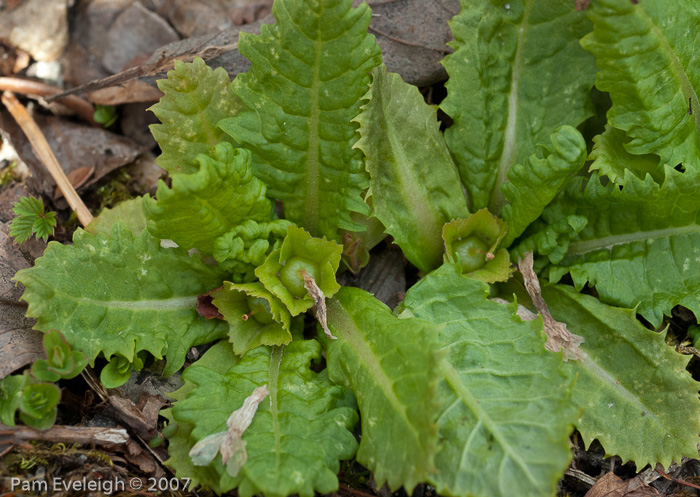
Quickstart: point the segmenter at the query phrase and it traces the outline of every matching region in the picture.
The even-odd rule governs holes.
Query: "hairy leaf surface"
[[[163,374],[170,375],[180,368],[190,347],[226,336],[227,326],[219,320],[206,320],[198,315],[195,308],[197,296],[219,287],[224,276],[218,268],[204,264],[198,254],[190,257],[184,249],[162,248],[159,242],[146,231],[135,237],[122,222],[117,222],[109,237],[102,234],[92,235],[81,230],[75,232],[73,246],[52,242],[33,267],[18,272],[14,278],[26,287],[22,298],[29,304],[27,316],[37,318],[36,329],[43,331],[56,329],[62,332],[72,347],[85,353],[93,361],[102,352],[107,359],[117,353],[132,362],[136,353],[144,349],[159,358],[167,354],[168,362]]]
[[[595,439],[599,440],[609,455],[619,455],[624,462],[632,459],[638,468],[659,463],[668,467],[672,460],[679,462],[682,457],[697,458],[697,438],[700,431],[700,402],[697,395],[699,385],[685,368],[691,356],[682,356],[664,343],[665,333],[656,333],[645,328],[636,318],[634,311],[607,306],[593,297],[580,294],[572,288],[561,285],[551,285],[543,287],[543,294],[555,319],[565,322],[572,332],[583,336],[585,340],[580,346],[587,356],[583,361],[567,361],[565,368],[578,376],[570,403],[584,410],[577,426],[587,446]]]
[[[405,312],[443,326],[439,334],[440,344],[448,354],[442,368],[443,380],[440,386],[439,439],[443,447],[435,460],[439,471],[428,476],[440,494],[459,496],[492,497],[553,495],[556,485],[571,457],[567,438],[578,413],[570,404],[571,378],[561,371],[562,355],[545,351],[541,320],[522,322],[512,306],[505,306],[488,300],[489,288],[485,283],[462,276],[450,265],[445,265],[426,277],[409,290],[402,306]]]
[[[350,122],[359,112],[361,98],[367,90],[370,69],[381,62],[380,50],[373,36],[366,34],[371,14],[367,4],[352,9],[352,0],[320,0],[309,2],[278,0],[272,5],[276,24],[263,25],[259,36],[241,33],[238,50],[253,64],[248,73],[238,75],[233,84],[234,90],[248,108],[237,116],[224,121],[220,126],[237,141],[253,151],[255,172],[269,188],[268,194],[283,201],[286,218],[301,225],[313,235],[337,239],[338,228],[362,230],[362,226],[352,221],[349,211],[368,211],[360,196],[368,181],[361,152],[352,148],[356,140],[356,124]]]
[[[551,261],[558,264],[550,271],[550,279],[554,282],[569,271],[578,290],[588,283],[595,286],[603,302],[631,309],[639,304],[637,311],[655,326],[660,326],[664,314],[669,314],[674,305],[683,305],[700,317],[700,174],[692,166],[681,172],[666,166],[663,185],[656,184],[650,175],[641,181],[630,171],[625,171],[624,188],[611,184],[603,186],[596,175],[589,179],[575,178],[564,195],[546,209],[543,216],[549,225],[541,229],[545,232],[565,218],[575,215],[587,219],[587,224],[580,232],[576,240],[570,243],[563,259],[557,257]]]
[[[505,202],[500,187],[506,180],[508,169],[515,164],[524,163],[540,143],[548,143],[549,135],[558,127],[565,124],[576,126],[589,116],[589,93],[595,77],[594,59],[579,46],[579,39],[590,30],[590,23],[583,12],[576,12],[574,2],[567,0],[461,0],[461,12],[450,23],[455,40],[450,45],[456,50],[443,61],[450,77],[447,83],[448,96],[440,106],[455,122],[445,133],[448,145],[457,160],[461,177],[470,194],[473,210],[485,207],[498,216]]]
[[[700,4],[684,0],[646,0],[642,2],[629,2],[617,0],[595,0],[586,11],[594,26],[593,32],[582,40],[582,46],[595,55],[599,69],[595,86],[610,93],[613,103],[608,115],[610,125],[626,132],[631,140],[623,145],[632,154],[659,154],[662,164],[676,165],[683,162],[700,167],[700,122],[698,118],[700,83],[700,55],[697,49],[700,38]]]
[[[504,196],[510,203],[503,207],[502,216],[508,225],[508,231],[502,243],[502,247],[508,247],[534,221],[539,217],[543,210],[562,189],[568,180],[582,168],[586,159],[586,146],[585,141],[579,132],[571,126],[562,126],[553,132],[550,138],[552,147],[543,151],[544,158],[540,158],[533,154],[525,164],[517,164],[510,168],[507,174],[509,181],[501,186]]]
[[[387,233],[393,236],[395,243],[401,247],[406,258],[422,271],[427,272],[440,265],[444,249],[441,238],[442,226],[452,219],[469,215],[456,168],[445,143],[436,118],[436,108],[428,106],[417,88],[403,82],[397,73],[388,74],[384,65],[372,70],[373,81],[370,90],[363,99],[367,102],[356,120],[360,125],[360,140],[354,145],[365,153],[367,169],[371,176],[370,187],[375,215],[385,227]]]
[[[251,424],[243,434],[248,458],[235,479],[228,475],[219,456],[209,467],[193,469],[181,452],[169,462],[182,477],[193,476],[197,481],[222,493],[237,487],[240,497],[249,497],[263,493],[271,497],[282,497],[293,494],[310,497],[316,492],[327,493],[338,490],[337,474],[340,460],[354,456],[357,444],[350,430],[357,423],[357,414],[348,404],[344,388],[331,384],[325,372],[315,373],[310,368],[311,362],[321,360],[321,348],[317,341],[305,341],[299,336],[289,346],[259,347],[250,351],[237,363],[229,344],[224,344],[228,353],[221,350],[188,368],[183,376],[188,394],[172,407],[172,419],[192,427],[188,442],[179,448],[188,450],[197,442],[212,434],[226,430],[226,420],[258,386],[267,385],[270,398],[260,404]]]
[[[410,494],[416,484],[426,481],[434,469],[434,459],[437,448],[437,407],[435,393],[438,381],[438,368],[440,357],[436,344],[437,333],[434,325],[418,319],[401,320],[393,316],[388,307],[363,290],[343,286],[334,299],[328,301],[328,326],[337,340],[325,340],[330,380],[348,387],[354,392],[360,408],[362,423],[362,437],[356,460],[372,471],[378,486],[386,482],[394,490],[403,485]]]
[[[157,238],[172,240],[185,249],[196,248],[206,255],[213,255],[215,239],[247,220],[259,222],[271,220],[272,204],[266,196],[266,186],[252,174],[251,153],[244,149],[234,149],[230,143],[219,143],[209,155],[198,155],[195,160],[201,168],[193,174],[176,174],[172,176],[172,189],[161,180],[158,184],[156,201],[147,195],[144,199],[143,208],[148,221],[148,230]]]
[[[175,62],[174,70],[168,71],[168,79],[158,81],[158,87],[164,94],[160,101],[150,108],[162,123],[151,125],[150,129],[162,152],[156,160],[157,164],[171,173],[195,173],[199,168],[196,158],[201,154],[210,154],[217,144],[224,141],[236,143],[217,126],[218,122],[225,118],[233,116],[243,106],[233,93],[227,72],[222,68],[210,69],[201,58],[195,58],[192,63]]]

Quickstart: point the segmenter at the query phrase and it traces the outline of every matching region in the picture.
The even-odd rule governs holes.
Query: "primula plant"
[[[123,383],[132,369],[165,357],[164,376],[181,370],[190,347],[218,342],[181,374],[184,384],[162,415],[169,420],[168,465],[180,476],[222,494],[236,488],[240,497],[302,495],[337,491],[340,462],[353,458],[392,490],[430,483],[441,496],[550,496],[572,457],[568,438],[575,426],[587,445],[597,439],[607,452],[642,467],[696,457],[700,420],[698,384],[686,369],[689,360],[664,343],[673,307],[682,306],[700,317],[700,73],[698,35],[700,10],[694,0],[594,0],[582,11],[573,0],[462,0],[461,11],[451,22],[453,52],[445,58],[447,96],[439,105],[451,122],[443,134],[435,106],[426,104],[420,92],[384,67],[379,46],[369,33],[370,7],[347,0],[275,0],[275,23],[261,27],[260,35],[240,34],[239,49],[252,66],[230,82],[224,69],[210,70],[202,60],[178,64],[159,85],[165,96],[151,109],[162,122],[151,129],[163,152],[158,161],[173,181],[159,184],[156,195],[123,204],[75,233],[73,246],[51,242],[34,267],[16,273],[38,330],[60,329],[73,349],[111,361],[101,374],[107,387]],[[420,277],[394,311],[365,290],[338,285],[335,273],[347,267],[360,271],[374,245],[389,234]],[[51,395],[36,388],[28,397],[52,401]]]

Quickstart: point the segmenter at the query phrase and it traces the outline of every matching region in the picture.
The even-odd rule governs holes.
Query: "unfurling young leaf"
[[[321,360],[320,344],[314,340],[306,341],[299,334],[288,346],[259,347],[248,352],[238,361],[228,343],[221,343],[213,347],[196,363],[183,373],[184,387],[173,395],[178,400],[167,415],[179,424],[178,433],[170,439],[170,464],[180,477],[192,478],[192,485],[202,484],[222,494],[236,487],[240,497],[250,497],[261,494],[276,497],[298,494],[302,497],[313,497],[314,493],[329,493],[338,490],[339,460],[352,457],[358,445],[350,430],[357,423],[357,415],[347,398],[347,391],[329,382],[326,372],[316,373],[310,369],[311,361]],[[208,437],[228,430],[226,422],[232,411],[239,409],[254,389],[267,384],[269,401],[260,403],[250,426],[242,433],[241,440],[246,443],[247,460],[235,477],[231,476],[220,459],[216,457],[209,466],[194,466],[189,455],[191,448]]]
[[[293,317],[316,305],[316,300],[309,294],[305,285],[305,278],[302,271],[312,278],[322,294],[327,298],[331,297],[339,290],[340,286],[336,281],[335,274],[339,267],[342,250],[342,246],[332,241],[312,237],[308,232],[292,224],[287,230],[287,235],[279,249],[270,254],[264,264],[256,269],[255,273],[267,290],[280,299],[289,310]]]
[[[484,208],[465,219],[456,219],[444,225],[442,235],[445,246],[444,261],[455,264],[459,271],[467,276],[486,282],[506,281],[513,272],[508,253],[504,248],[496,250],[502,239],[506,236],[507,230],[506,224],[493,216]]]
[[[438,450],[437,429],[437,415],[438,405],[435,393],[439,378],[438,365],[442,356],[437,349],[437,330],[434,325],[418,319],[399,319],[393,316],[388,307],[363,290],[343,287],[334,298],[328,301],[328,326],[338,340],[326,340],[326,351],[329,377],[335,382],[351,389],[357,398],[362,418],[362,436],[356,460],[372,471],[378,487],[387,482],[392,491],[404,485],[409,494],[417,484],[425,481],[435,471],[434,460]]]
[[[100,381],[105,388],[116,388],[121,386],[127,382],[131,376],[132,371],[138,371],[142,369],[144,365],[143,359],[137,355],[134,358],[133,362],[120,355],[116,355],[111,358],[109,362],[102,370],[100,374]]]
[[[200,154],[194,159],[200,166],[197,172],[190,174],[176,174],[172,176],[172,188],[168,188],[163,181],[158,182],[157,202],[148,196],[144,198],[143,208],[148,221],[148,228],[152,235],[161,239],[170,239],[185,249],[196,248],[205,255],[213,255],[215,246],[215,240],[233,229],[245,221],[264,222],[272,220],[272,203],[265,197],[266,186],[252,175],[251,153],[243,149],[234,149],[230,143],[220,143],[212,150],[211,155]]]
[[[213,303],[229,324],[229,340],[233,345],[233,351],[240,356],[261,345],[284,345],[289,343],[292,339],[290,328],[291,320],[291,315],[282,302],[265,288],[261,283],[237,284],[225,282],[223,288],[212,293]]]
[[[357,125],[350,121],[357,115],[370,78],[368,70],[381,63],[380,49],[373,36],[367,33],[371,14],[366,3],[354,9],[351,0],[321,0],[313,2],[301,2],[297,0],[277,0],[272,7],[276,23],[262,26],[259,36],[241,33],[238,46],[241,53],[251,61],[251,70],[237,76],[233,83],[233,90],[247,108],[236,116],[223,121],[220,126],[238,142],[252,151],[255,173],[268,187],[268,195],[284,202],[285,217],[303,227],[313,235],[340,241],[339,229],[364,230],[363,226],[353,221],[350,215],[351,211],[369,212],[360,195],[367,186],[368,176],[365,170],[361,151],[354,149]]]
[[[440,348],[449,353],[441,368],[442,381],[438,390],[439,437],[442,447],[435,460],[438,471],[426,475],[440,495],[487,497],[538,497],[554,494],[556,483],[572,459],[567,437],[579,412],[569,403],[573,377],[561,372],[562,356],[545,350],[542,320],[523,322],[516,315],[517,305],[504,306],[488,300],[489,288],[485,283],[461,276],[455,265],[446,264],[421,280],[407,292],[400,316],[414,316],[436,324]]]
[[[517,164],[510,168],[507,174],[509,181],[500,186],[504,196],[510,202],[502,208],[502,216],[508,226],[508,231],[501,243],[501,247],[509,247],[514,240],[523,233],[528,226],[540,216],[543,210],[563,188],[572,176],[582,168],[586,159],[586,144],[581,134],[572,126],[561,126],[550,135],[551,149],[544,147],[541,159],[534,154],[523,164]]]
[[[404,82],[398,74],[386,72],[386,66],[382,65],[372,70],[373,79],[369,92],[363,97],[366,102],[355,121],[359,123],[360,140],[354,145],[366,155],[366,167],[371,176],[370,187],[374,213],[410,262],[425,273],[441,265],[444,248],[440,235],[443,225],[454,218],[466,217],[468,212],[458,173],[445,142],[436,117],[436,108],[427,105],[417,88]]]
[[[19,201],[14,204],[13,211],[16,216],[10,224],[9,231],[10,236],[14,237],[17,243],[24,243],[30,236],[34,235],[39,239],[47,239],[53,232],[56,225],[55,212],[45,212],[44,203],[39,199],[29,196],[27,197],[21,197]]]
[[[29,383],[22,391],[19,404],[20,418],[26,425],[39,430],[45,430],[49,428],[54,424],[57,414],[57,406],[61,397],[60,389],[54,384],[50,383]]]
[[[201,58],[196,57],[192,63],[175,62],[174,70],[168,71],[168,79],[158,81],[158,87],[164,94],[160,101],[150,108],[162,123],[151,125],[150,129],[162,152],[155,162],[170,173],[194,173],[200,168],[195,159],[201,154],[210,155],[217,144],[228,141],[235,146],[234,141],[216,126],[223,119],[233,116],[243,106],[233,93],[227,73],[222,67],[212,71]]]
[[[86,355],[77,350],[71,350],[70,346],[61,333],[56,330],[50,330],[44,334],[43,341],[44,349],[47,355],[47,359],[40,359],[34,362],[32,366],[32,373],[35,377],[45,381],[54,382],[60,379],[71,379],[77,376],[88,365],[88,359]]]

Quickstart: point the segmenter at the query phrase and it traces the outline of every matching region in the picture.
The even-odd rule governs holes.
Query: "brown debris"
[[[30,54],[37,61],[52,61],[57,59],[63,51],[68,41],[67,0],[24,0],[16,8],[2,13],[2,20],[0,24],[0,39],[6,40],[12,45]]]
[[[42,333],[32,330],[35,320],[25,317],[26,307],[19,300],[24,288],[11,281],[17,271],[32,266],[18,246],[9,235],[9,225],[0,221],[0,379],[29,364],[45,356],[42,343]],[[37,242],[37,244],[45,246],[45,242]]]
[[[67,426],[55,425],[46,430],[36,430],[27,426],[19,425],[11,427],[0,424],[0,442],[6,437],[16,442],[36,440],[37,441],[73,443],[90,446],[96,445],[108,448],[124,447],[130,440],[129,436],[126,430],[120,427],[114,428]]]
[[[638,476],[629,480],[624,481],[611,472],[600,478],[592,488],[586,493],[585,497],[645,497],[659,495],[658,491],[654,488],[648,485]]]
[[[315,302],[314,309],[316,317],[321,325],[326,336],[331,339],[338,339],[330,331],[327,325],[327,312],[325,300],[325,296],[311,275],[302,269],[299,272],[304,281],[304,286],[309,294]]]
[[[82,187],[88,187],[112,171],[134,161],[139,153],[138,147],[129,139],[101,128],[73,122],[55,116],[36,114],[34,118],[66,174],[75,169],[86,167],[95,167],[95,172]],[[32,177],[27,180],[28,186],[35,192],[48,197],[53,195],[56,184],[34,153],[30,143],[9,114],[3,111],[0,115],[0,126],[8,135],[18,155],[31,171]]]
[[[573,359],[577,359],[581,360],[585,357],[585,353],[580,349],[579,345],[584,341],[583,337],[573,334],[569,331],[564,323],[556,321],[551,315],[546,303],[541,295],[539,282],[533,268],[533,253],[530,251],[524,255],[524,258],[518,261],[518,267],[524,279],[524,285],[533,302],[537,310],[543,316],[544,329],[547,339],[545,345],[546,349],[554,352],[562,350],[564,354],[564,360]]]

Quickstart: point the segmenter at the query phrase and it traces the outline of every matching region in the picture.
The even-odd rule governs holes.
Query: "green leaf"
[[[70,345],[59,331],[55,330],[50,330],[43,335],[43,347],[47,355],[47,360],[41,359],[34,362],[31,369],[34,376],[43,380],[53,382],[63,379],[71,379],[75,377],[87,366],[88,360],[87,356],[83,353],[79,351],[71,351]]]
[[[280,299],[289,310],[292,316],[296,316],[314,305],[314,301],[304,288],[302,277],[298,274],[290,274],[284,277],[285,268],[300,265],[300,269],[305,269],[314,279],[317,285],[327,298],[331,297],[339,290],[340,286],[336,281],[335,274],[339,267],[342,250],[342,246],[325,238],[314,238],[304,230],[292,224],[287,230],[287,235],[279,249],[271,253],[263,265],[254,270],[256,275],[267,290]]]
[[[215,240],[213,244],[213,257],[223,268],[234,273],[233,277],[236,282],[252,281],[256,279],[254,272],[257,267],[262,265],[271,252],[279,249],[288,229],[293,224],[286,220],[278,219],[273,221],[259,223],[252,220],[246,220]]]
[[[455,265],[466,276],[489,283],[508,280],[514,269],[511,265],[508,253],[504,248],[495,251],[507,232],[507,226],[503,221],[493,216],[484,208],[464,219],[456,219],[444,225],[442,235],[445,245],[444,261]]]
[[[17,243],[24,243],[31,235],[35,235],[39,239],[46,239],[53,234],[53,230],[56,225],[55,212],[51,212],[45,213],[44,205],[42,200],[29,196],[22,197],[13,205],[13,211],[16,216],[12,221],[9,228],[9,232],[10,236],[14,237]]]
[[[623,463],[632,459],[638,468],[659,463],[668,468],[672,460],[680,462],[682,457],[697,458],[697,437],[700,432],[700,402],[697,395],[699,385],[686,369],[690,356],[682,356],[665,344],[665,333],[657,333],[647,329],[639,323],[633,310],[610,307],[589,296],[582,295],[563,285],[550,285],[543,288],[543,294],[554,318],[566,323],[569,330],[584,337],[581,347],[588,357],[583,361],[568,361],[564,368],[578,376],[570,403],[584,410],[577,426],[587,446],[596,438],[604,446],[607,455],[619,455]]]
[[[552,148],[543,150],[543,159],[533,154],[525,164],[517,164],[510,168],[507,174],[509,181],[501,186],[503,194],[509,203],[503,207],[502,216],[508,225],[508,233],[500,245],[507,248],[534,221],[539,217],[543,210],[563,188],[568,180],[583,167],[587,155],[586,144],[581,134],[572,126],[562,126],[554,131],[550,137]]]
[[[328,301],[328,326],[338,340],[325,340],[328,372],[332,381],[346,386],[354,392],[360,408],[362,423],[362,436],[356,460],[372,471],[378,487],[386,482],[393,491],[403,485],[409,494],[418,483],[424,482],[435,469],[434,460],[437,449],[437,405],[435,395],[439,374],[438,369],[441,356],[437,351],[437,333],[434,325],[415,319],[399,319],[393,316],[388,307],[363,290],[343,286],[334,299]]]
[[[260,404],[251,425],[243,434],[248,458],[235,479],[228,475],[219,456],[209,467],[196,467],[192,478],[222,494],[236,487],[241,497],[263,494],[270,497],[283,497],[293,494],[310,497],[316,492],[324,494],[338,490],[337,474],[340,460],[352,457],[358,445],[350,431],[357,421],[357,414],[346,402],[344,389],[331,384],[325,373],[315,373],[309,367],[312,361],[321,361],[320,345],[316,340],[306,341],[299,337],[286,347],[259,347],[248,352],[237,365],[229,344],[217,345],[226,349],[204,357],[183,373],[187,397],[174,403],[171,418],[182,425],[171,442],[186,436],[189,424],[193,428],[189,436],[189,448],[209,435],[226,430],[226,420],[258,386],[267,385],[270,398]],[[169,463],[176,469],[179,477],[190,477],[193,465],[184,461],[183,452],[190,449],[180,445],[177,453]]]
[[[27,316],[37,318],[36,330],[60,329],[72,347],[85,352],[92,361],[102,352],[107,359],[117,353],[132,361],[137,351],[146,350],[158,358],[167,353],[168,361],[164,373],[167,377],[180,368],[190,347],[208,342],[226,335],[226,324],[217,320],[206,320],[198,315],[195,307],[197,297],[219,286],[224,277],[218,268],[205,265],[197,254],[190,257],[184,249],[162,248],[159,241],[145,231],[136,237],[119,221],[114,227],[110,236],[89,234],[81,230],[75,232],[73,246],[51,242],[32,268],[19,271],[14,278],[26,287],[22,298],[29,303]]]
[[[307,229],[312,235],[338,239],[338,228],[362,230],[362,226],[352,221],[350,211],[368,212],[359,194],[368,184],[361,151],[351,148],[356,140],[356,124],[350,122],[359,112],[361,98],[367,90],[370,69],[381,63],[380,50],[373,36],[367,33],[371,14],[367,4],[352,9],[352,0],[318,0],[311,2],[279,0],[272,6],[276,24],[263,25],[259,36],[242,33],[239,39],[239,50],[253,64],[248,73],[238,75],[233,83],[234,91],[247,106],[240,114],[221,123],[221,127],[237,141],[252,151],[256,175],[269,187],[268,194],[284,203],[285,217]]]
[[[213,71],[197,56],[192,63],[175,62],[174,70],[168,71],[168,79],[158,81],[158,87],[164,94],[160,101],[150,108],[162,123],[149,126],[161,149],[161,154],[156,160],[157,164],[171,173],[195,173],[199,167],[195,159],[201,154],[210,155],[215,146],[221,142],[236,143],[221,130],[217,128],[217,123],[223,119],[234,115],[243,106],[233,93],[227,72],[221,67]]]
[[[27,384],[29,378],[27,374],[21,375],[9,375],[0,380],[0,423],[9,426],[15,426],[15,413],[20,404],[23,390]]]
[[[653,154],[633,155],[624,148],[630,141],[625,132],[611,126],[607,125],[604,132],[593,138],[594,146],[588,159],[593,161],[590,167],[590,171],[597,171],[599,175],[604,175],[616,184],[621,184],[625,175],[625,170],[630,170],[640,179],[644,179],[646,174],[650,174],[660,184],[663,180],[663,169],[660,165],[659,156]]]
[[[474,210],[485,207],[498,216],[505,201],[500,186],[506,181],[508,169],[515,164],[523,164],[536,149],[537,144],[548,143],[549,135],[561,125],[577,126],[591,114],[589,95],[595,76],[594,59],[579,46],[579,39],[590,30],[590,23],[583,12],[576,12],[574,2],[555,0],[462,0],[460,13],[450,23],[456,41],[449,43],[456,51],[445,59],[444,64],[450,77],[446,85],[449,94],[440,106],[455,122],[445,133],[446,140],[457,161],[462,179],[469,192]]]
[[[545,351],[542,320],[523,322],[515,314],[516,308],[488,301],[489,287],[485,283],[461,276],[452,265],[445,265],[423,279],[409,290],[402,307],[406,313],[444,326],[440,328],[439,341],[448,354],[442,368],[443,380],[439,389],[439,438],[443,447],[435,460],[439,472],[429,474],[429,480],[441,495],[486,497],[554,495],[556,484],[571,459],[568,437],[578,412],[570,403],[572,378],[561,371],[562,355]]]
[[[236,354],[243,355],[248,351],[261,345],[285,345],[292,341],[292,335],[290,330],[291,316],[284,304],[260,283],[236,284],[225,282],[223,289],[212,293],[213,303],[219,310],[229,324],[229,339]]]
[[[144,214],[142,205],[143,201],[143,197],[137,197],[119,203],[113,208],[106,208],[85,227],[85,231],[94,235],[101,233],[106,235],[110,234],[117,220],[121,220],[130,231],[135,235],[140,234],[146,227],[146,218]]]
[[[662,164],[676,165],[680,163],[700,164],[700,123],[695,115],[689,112],[699,110],[700,70],[697,54],[697,27],[700,23],[700,9],[697,3],[683,0],[646,0],[640,3],[616,0],[595,0],[586,11],[594,26],[593,32],[581,40],[582,46],[594,54],[599,68],[596,83],[597,88],[610,93],[613,105],[608,114],[609,125],[625,132],[631,140],[623,146],[631,155],[658,154]]]
[[[211,155],[200,154],[195,160],[201,168],[193,174],[177,174],[172,176],[172,189],[160,180],[157,189],[157,202],[148,196],[144,198],[143,208],[148,221],[148,229],[153,236],[162,239],[170,239],[185,249],[196,248],[204,254],[211,255],[214,251],[214,240],[246,220],[261,222],[271,220],[272,204],[265,196],[266,186],[252,174],[251,153],[244,149],[234,149],[230,143],[220,143],[212,150]]]
[[[54,371],[52,371],[47,360],[43,359],[38,359],[32,364],[31,369],[31,374],[38,379],[43,380],[49,382],[55,382],[61,379],[61,375]]]
[[[144,363],[140,357],[135,356],[133,362],[126,358],[120,355],[115,355],[110,360],[106,366],[102,370],[100,374],[100,380],[105,388],[116,388],[121,386],[127,382],[131,376],[132,370],[142,370]]]
[[[37,384],[30,384],[23,389],[19,404],[20,414],[20,418],[25,424],[38,430],[44,430],[50,428],[55,421],[57,415],[57,411],[56,407],[60,400],[61,396],[60,390],[55,384],[49,383],[39,383]]]
[[[370,187],[375,215],[385,227],[387,233],[393,236],[395,243],[401,247],[406,258],[422,271],[428,272],[441,264],[444,247],[440,236],[443,225],[452,219],[467,216],[468,212],[458,173],[439,129],[435,107],[428,106],[417,88],[404,82],[398,74],[388,74],[385,65],[372,70],[373,81],[360,114],[354,121],[359,123],[360,140],[354,145],[366,155],[366,167],[371,176]]]
[[[692,166],[681,172],[666,166],[663,185],[656,184],[650,175],[641,181],[630,171],[625,171],[624,188],[611,184],[603,186],[595,174],[586,184],[584,178],[575,178],[562,196],[545,210],[543,217],[547,223],[541,230],[546,231],[574,214],[588,220],[576,239],[569,244],[564,258],[560,260],[560,250],[552,260],[557,265],[550,270],[550,281],[555,282],[569,271],[578,290],[588,283],[595,286],[602,301],[612,305],[628,308],[638,307],[637,311],[656,327],[660,325],[664,314],[669,315],[674,305],[683,305],[700,317],[700,205],[700,174]]]

